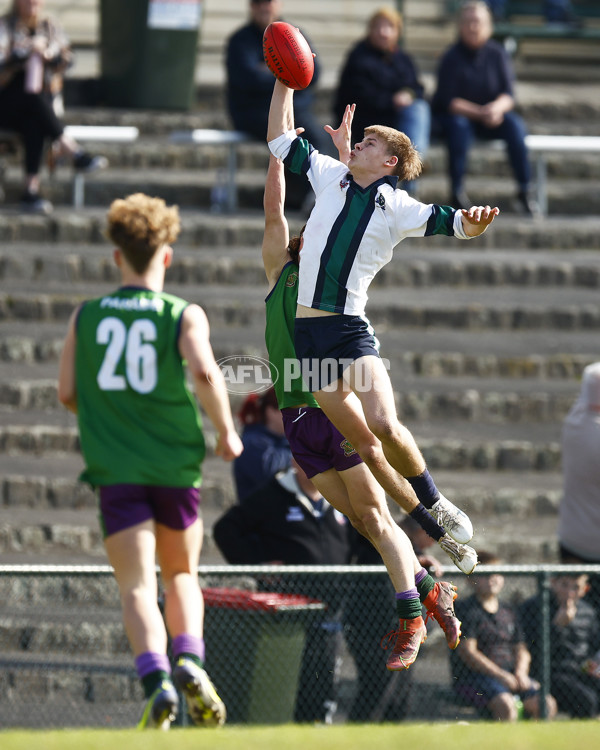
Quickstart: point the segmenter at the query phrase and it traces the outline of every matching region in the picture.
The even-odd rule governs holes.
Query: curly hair
[[[401,181],[416,179],[421,174],[422,168],[422,161],[418,152],[408,137],[402,132],[390,127],[379,125],[367,126],[364,131],[365,135],[370,134],[380,137],[387,145],[390,154],[398,158],[398,164],[392,173],[400,178]]]
[[[158,249],[175,241],[180,231],[179,210],[177,206],[168,207],[163,199],[151,197],[141,193],[128,195],[125,199],[116,199],[110,206],[107,217],[107,236],[123,253],[130,266],[138,273],[145,272],[152,258]]]

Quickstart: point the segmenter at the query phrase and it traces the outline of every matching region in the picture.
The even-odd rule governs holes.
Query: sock
[[[431,475],[426,468],[423,473],[414,477],[406,477],[407,481],[411,484],[420,502],[427,508],[431,508],[439,498],[440,494]]]
[[[436,541],[439,541],[445,533],[444,529],[439,525],[424,506],[421,502],[409,515],[418,522],[425,532]]]
[[[415,576],[415,584],[422,604],[428,595],[433,589],[435,585],[434,579],[432,577],[425,568],[422,568]]]
[[[414,587],[410,589],[402,592],[395,593],[397,614],[400,619],[414,619],[422,615],[422,610],[418,592],[416,588]]]
[[[161,654],[153,652],[145,652],[135,658],[135,666],[144,690],[145,697],[149,698],[159,686],[163,680],[170,679],[171,670],[169,660],[166,654]]]
[[[183,633],[172,639],[172,650],[175,661],[181,657],[185,657],[191,660],[200,667],[202,667],[205,659],[205,648],[204,639],[187,633]]]

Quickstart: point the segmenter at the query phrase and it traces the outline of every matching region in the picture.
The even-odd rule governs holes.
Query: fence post
[[[546,696],[550,694],[550,665],[551,661],[550,648],[550,625],[551,609],[550,605],[551,601],[550,592],[550,575],[547,570],[543,570],[538,573],[538,587],[541,605],[541,654],[540,677],[540,717],[547,720],[548,716]]]

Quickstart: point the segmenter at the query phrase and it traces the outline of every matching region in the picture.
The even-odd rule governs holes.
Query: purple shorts
[[[281,410],[283,418],[284,431],[294,457],[309,478],[333,468],[338,471],[346,470],[362,462],[361,458],[353,447],[336,428],[320,408],[310,407],[290,407]]]
[[[175,530],[184,530],[198,519],[201,495],[199,488],[189,487],[174,487],[148,486],[133,484],[118,484],[99,487],[99,508],[100,522],[104,538],[153,518],[158,523]]]

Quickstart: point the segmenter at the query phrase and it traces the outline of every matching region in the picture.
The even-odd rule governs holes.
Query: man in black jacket
[[[275,78],[264,62],[262,42],[264,31],[270,23],[281,20],[282,0],[249,0],[249,22],[233,33],[227,42],[226,57],[227,85],[227,106],[234,128],[262,141],[266,139],[268,116]],[[321,153],[329,153],[331,149],[330,141],[313,113],[314,93],[320,72],[319,61],[317,55],[312,83],[306,89],[297,91],[294,100],[295,119],[305,130],[305,136]],[[306,196],[313,194],[306,178],[286,173],[288,189],[287,207],[294,209],[300,208]],[[315,51],[313,46],[308,39],[311,49]]]

